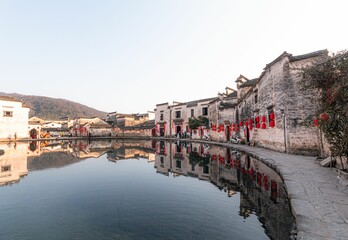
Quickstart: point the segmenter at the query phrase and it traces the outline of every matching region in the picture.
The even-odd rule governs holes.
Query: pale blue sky
[[[297,55],[327,48],[331,52],[346,49],[348,44],[347,17],[348,1],[294,0],[289,1],[273,0],[137,0],[93,0],[0,0],[0,92],[47,96],[75,101],[106,112],[144,112],[154,109],[157,103],[192,100],[216,96],[217,92],[222,92],[226,86],[234,87],[236,78],[241,74],[250,78],[259,77],[264,66],[285,51]]]

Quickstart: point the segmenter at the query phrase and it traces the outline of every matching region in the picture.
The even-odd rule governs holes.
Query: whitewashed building
[[[24,139],[29,137],[28,129],[28,118],[30,109],[29,106],[14,98],[5,96],[0,96],[0,139],[14,140],[15,139]]]

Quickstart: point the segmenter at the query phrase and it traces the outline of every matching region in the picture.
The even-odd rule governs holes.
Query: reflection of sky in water
[[[238,192],[229,199],[225,191],[219,189],[209,182],[186,176],[180,176],[176,177],[171,173],[167,176],[157,173],[153,163],[148,163],[146,159],[137,160],[133,159],[121,160],[115,163],[107,160],[107,154],[95,159],[90,158],[62,168],[54,169],[49,168],[31,172],[18,184],[0,188],[0,212],[2,217],[0,221],[0,239],[257,239],[268,239],[260,222],[254,212],[255,208],[245,200],[245,196]],[[251,215],[246,218],[240,216],[240,212],[251,211]],[[249,187],[246,180],[245,190]],[[31,165],[35,164],[30,160]]]

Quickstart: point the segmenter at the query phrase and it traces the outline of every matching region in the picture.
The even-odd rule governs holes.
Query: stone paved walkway
[[[348,186],[344,184],[338,179],[336,169],[325,168],[321,166],[319,161],[314,157],[285,154],[261,148],[227,143],[217,143],[221,145],[234,148],[246,152],[262,161],[277,171],[282,176],[287,189],[288,195],[291,200],[292,210],[296,219],[297,231],[297,239],[302,240],[343,239],[348,240]]]

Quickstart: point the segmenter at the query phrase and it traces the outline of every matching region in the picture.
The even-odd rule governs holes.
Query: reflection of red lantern
[[[318,119],[314,118],[314,126],[317,127],[318,127],[319,124]]]
[[[260,116],[256,116],[255,120],[257,124],[258,123],[260,122]]]
[[[262,122],[266,122],[266,116],[262,116]]]
[[[319,114],[321,115],[319,116],[321,120],[325,121],[329,119],[329,118],[328,114],[324,113],[321,113],[323,114]]]

